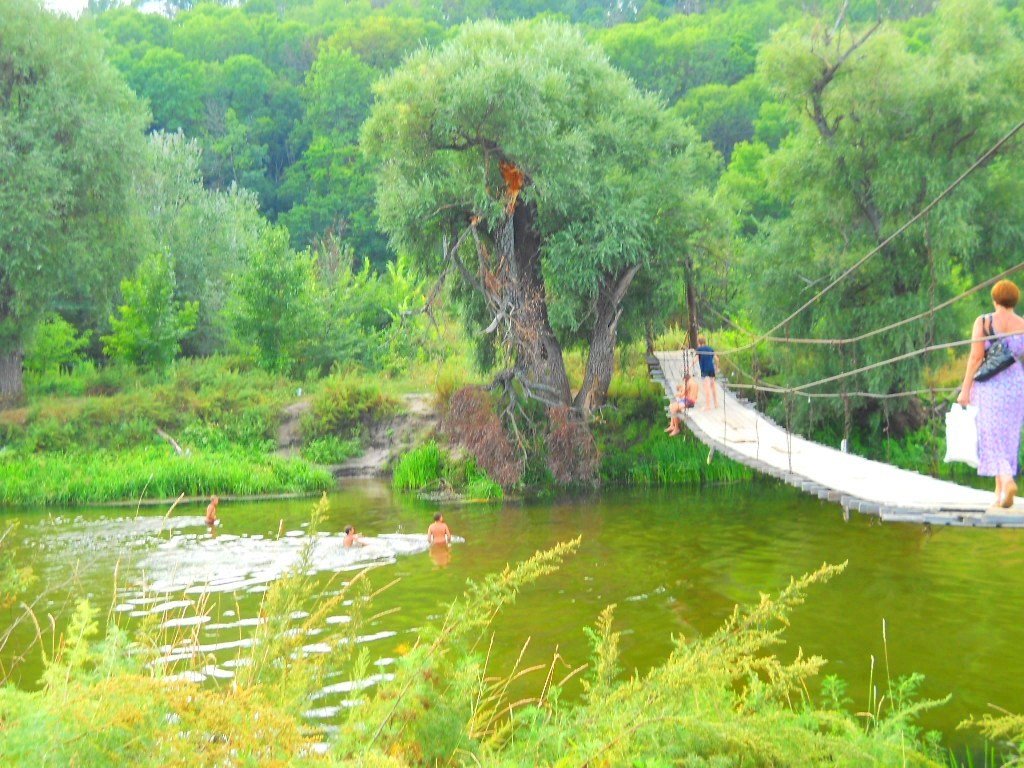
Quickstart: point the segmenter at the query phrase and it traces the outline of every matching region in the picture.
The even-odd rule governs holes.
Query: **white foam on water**
[[[173,536],[148,554],[139,564],[148,593],[184,592],[189,595],[238,592],[258,593],[266,590],[269,583],[279,578],[297,563],[304,545],[312,541],[312,563],[317,572],[339,572],[392,563],[399,557],[427,551],[429,547],[424,534],[390,534],[362,539],[364,546],[343,547],[343,534],[321,534],[311,538],[302,531],[290,531],[286,537],[275,539],[252,537],[220,536],[215,538],[202,534]]]
[[[161,652],[170,655],[183,654],[194,655],[200,653],[209,653],[236,648],[248,648],[252,646],[254,642],[252,638],[241,638],[237,640],[212,643],[194,644],[190,643],[176,646],[166,645],[160,648]]]
[[[207,615],[196,615],[172,619],[164,622],[160,626],[161,629],[192,626],[203,624],[210,621],[211,617]]]
[[[213,678],[222,679],[230,679],[234,677],[234,673],[229,670],[221,668],[215,665],[207,665],[201,669],[203,674]]]
[[[366,635],[361,635],[356,637],[356,643],[365,643],[396,636],[397,632],[388,630]]]
[[[313,719],[327,719],[332,718],[338,714],[341,710],[341,706],[328,706],[306,710],[303,714],[306,718]],[[319,753],[324,754],[329,749],[329,745],[323,744],[324,749]],[[321,746],[321,744],[311,745],[314,749]]]
[[[203,628],[207,631],[216,631],[239,628],[260,626],[265,623],[265,619],[257,617],[241,619],[233,622],[212,623]],[[230,614],[234,615],[233,610]],[[228,612],[223,613],[226,616]]]
[[[344,681],[326,686],[311,697],[317,699],[330,695],[338,693],[348,693],[368,688],[380,682],[389,681],[394,678],[394,674],[384,673],[370,675],[365,679]]]
[[[177,600],[162,603],[148,610],[148,613],[153,614],[165,613],[176,609],[189,607],[193,605],[193,601],[189,600]]]
[[[179,661],[185,661],[193,658],[195,654],[191,652],[182,652],[178,653],[171,653],[156,658],[148,665],[151,666],[177,663]]]
[[[202,683],[207,679],[206,675],[196,671],[189,670],[162,678],[166,681],[178,682]]]
[[[303,646],[302,651],[308,654],[325,654],[330,653],[333,649],[330,644],[321,642],[322,643],[314,643]]]

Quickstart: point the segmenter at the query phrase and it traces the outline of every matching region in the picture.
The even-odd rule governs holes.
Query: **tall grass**
[[[753,471],[739,463],[718,454],[709,461],[709,449],[685,429],[676,437],[669,437],[662,431],[667,423],[665,408],[667,404],[662,388],[648,379],[646,365],[634,364],[617,373],[609,392],[609,407],[602,412],[602,419],[593,427],[601,452],[601,477],[606,484],[619,485],[654,486],[694,485],[745,481],[755,476]]]
[[[709,461],[709,449],[692,436],[680,434],[677,438],[667,438],[659,429],[647,439],[627,451],[627,462],[608,461],[605,466],[608,479],[622,484],[640,486],[666,486],[737,482],[751,479],[754,475],[753,471],[744,465],[717,454]]]
[[[505,496],[502,487],[477,465],[472,456],[456,459],[442,449],[432,440],[406,453],[400,458],[393,471],[392,484],[396,490],[421,492],[446,491],[457,493],[470,499],[499,500]]]
[[[59,453],[27,454],[0,452],[0,504],[35,505],[73,505],[121,500],[174,498],[183,492],[190,497],[217,494],[247,495],[317,491],[333,487],[333,478],[329,473],[302,460],[240,452],[200,453],[178,456],[164,446],[123,452]]]
[[[408,452],[401,457],[395,466],[392,475],[392,485],[396,490],[405,491],[416,491],[435,487],[440,481],[444,475],[445,458],[436,442],[432,440]]]

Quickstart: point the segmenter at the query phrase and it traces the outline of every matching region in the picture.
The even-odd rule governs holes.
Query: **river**
[[[750,602],[825,562],[849,562],[846,572],[815,590],[797,611],[778,655],[790,659],[799,648],[830,660],[824,670],[848,680],[856,709],[864,708],[874,655],[876,684],[888,674],[924,673],[923,697],[953,696],[949,703],[924,715],[924,726],[941,730],[948,744],[962,745],[973,738],[955,727],[967,715],[991,712],[990,703],[1014,712],[1024,711],[1024,625],[1019,614],[1024,585],[1024,530],[925,528],[907,524],[879,524],[874,518],[854,515],[847,520],[840,509],[769,481],[700,489],[610,491],[556,501],[443,507],[450,528],[462,539],[445,560],[426,552],[421,537],[438,506],[395,495],[380,482],[352,482],[330,496],[330,512],[319,534],[317,561],[326,572],[354,573],[371,560],[380,565],[370,573],[374,585],[399,580],[374,601],[376,610],[397,609],[363,629],[359,638],[376,662],[372,681],[387,675],[394,658],[414,641],[417,628],[438,615],[469,578],[479,578],[563,540],[583,535],[581,549],[559,572],[528,588],[495,624],[498,667],[510,665],[527,637],[531,640],[524,663],[547,663],[556,649],[573,666],[588,660],[583,631],[606,605],[615,602],[625,670],[644,670],[666,658],[674,637],[710,633],[725,620],[736,603]],[[128,509],[6,510],[0,516],[4,525],[16,521],[17,560],[31,565],[38,577],[32,592],[38,614],[67,618],[69,599],[85,596],[127,626],[152,613],[169,628],[197,629],[198,649],[167,646],[170,660],[196,649],[216,660],[205,668],[206,676],[229,678],[238,650],[245,647],[262,594],[306,541],[312,499],[221,504],[218,537],[211,538],[202,524],[202,507]],[[311,716],[328,721],[345,701],[346,681],[338,679],[311,707]],[[340,532],[347,523],[369,536],[388,534],[362,550],[342,550]],[[23,622],[1,656],[5,666],[36,630]],[[39,661],[31,654],[11,679],[31,687],[39,676]],[[316,653],[346,617],[339,614],[307,646]]]

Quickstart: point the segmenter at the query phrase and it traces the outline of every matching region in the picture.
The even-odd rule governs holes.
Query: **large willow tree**
[[[85,298],[92,306],[83,310],[93,315],[104,312],[119,278],[134,254],[130,182],[144,159],[146,113],[114,69],[103,60],[102,45],[72,20],[51,15],[31,0],[4,0],[0,5],[0,402],[20,397],[22,386],[21,358],[23,346],[42,312],[64,302],[73,304]]]
[[[441,274],[450,269],[464,281],[463,300],[487,306],[480,329],[497,333],[511,361],[508,371],[529,395],[549,405],[573,405],[584,410],[604,401],[614,366],[614,347],[620,319],[633,286],[657,284],[635,279],[643,269],[655,276],[679,260],[703,217],[690,216],[690,202],[712,178],[716,154],[691,129],[609,64],[605,56],[568,25],[543,21],[503,25],[491,22],[468,25],[438,50],[422,50],[377,85],[377,100],[363,133],[364,146],[378,167],[378,213],[396,249],[412,254],[426,271]],[[580,340],[590,347],[585,379],[578,393],[571,392],[563,360],[563,345]]]

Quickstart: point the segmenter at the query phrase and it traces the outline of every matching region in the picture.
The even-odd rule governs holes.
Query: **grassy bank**
[[[473,500],[500,500],[505,496],[502,487],[477,466],[476,461],[470,456],[455,457],[452,453],[440,447],[432,440],[400,457],[393,471],[392,483],[395,490],[425,493],[451,493]]]
[[[251,495],[326,490],[335,484],[330,473],[305,461],[260,454],[224,451],[201,452],[178,456],[166,446],[112,452],[101,450],[85,453],[0,453],[0,504],[25,505],[70,505],[145,498],[173,498],[184,492],[189,497],[215,494]]]
[[[90,365],[79,366],[73,373],[28,380],[28,403],[23,407],[0,412],[0,504],[37,505],[67,505],[212,494],[247,495],[322,491],[334,485],[331,475],[306,460],[273,456],[283,408],[296,399],[305,383],[266,373],[234,358],[218,357],[201,360],[180,360],[165,374],[141,373],[130,367],[96,368]],[[171,437],[183,450],[178,456],[165,435]]]
[[[621,345],[617,355],[617,363],[607,402],[598,412],[589,426],[598,449],[600,479],[603,486],[673,486],[746,481],[756,476],[752,470],[724,456],[714,455],[709,462],[709,449],[685,429],[672,439],[663,431],[667,423],[664,389],[649,380],[643,349],[639,344]],[[452,460],[452,456],[465,456],[467,451],[431,443],[410,451],[396,466],[392,485],[398,490],[424,492],[451,490],[463,495],[487,498],[500,498],[500,487],[476,466],[471,457]],[[557,490],[557,484],[543,460],[544,445],[533,445],[522,483],[515,488],[528,494],[544,494]],[[582,378],[585,359],[577,350],[567,352],[567,368],[575,387]],[[491,496],[487,495],[489,485],[495,487]]]

